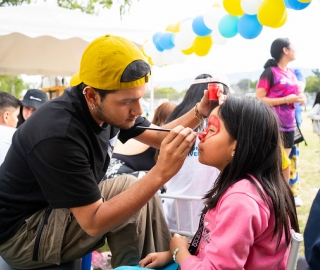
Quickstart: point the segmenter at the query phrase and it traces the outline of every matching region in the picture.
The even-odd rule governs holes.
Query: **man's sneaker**
[[[299,207],[303,205],[303,202],[301,198],[299,197],[301,196],[294,196],[294,199],[296,207]]]

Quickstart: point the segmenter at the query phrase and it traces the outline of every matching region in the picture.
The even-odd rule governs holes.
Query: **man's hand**
[[[179,171],[187,155],[194,143],[197,135],[191,128],[183,128],[182,126],[178,126],[173,129],[170,132],[162,142],[161,144],[160,151],[157,162],[155,166],[152,171],[156,170],[167,181]]]

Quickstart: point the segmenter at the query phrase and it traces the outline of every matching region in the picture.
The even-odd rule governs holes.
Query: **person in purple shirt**
[[[259,81],[257,85],[256,94],[257,98],[268,105],[273,107],[274,110],[278,116],[280,125],[280,130],[283,135],[283,143],[286,154],[289,155],[289,154],[294,145],[295,115],[295,103],[299,102],[303,105],[306,100],[305,95],[299,89],[299,83],[293,70],[287,65],[295,59],[295,49],[288,38],[278,38],[272,42],[270,51],[272,58],[267,61],[264,66],[264,70],[260,77]]]

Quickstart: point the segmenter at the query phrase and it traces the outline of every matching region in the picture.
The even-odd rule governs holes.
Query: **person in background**
[[[17,127],[18,127],[22,124],[42,105],[46,102],[48,101],[48,97],[46,93],[44,91],[37,89],[29,89],[24,96],[22,101],[21,102],[22,104],[18,118],[18,122]]]
[[[16,129],[18,121],[18,117],[19,111],[21,104],[20,100],[19,100],[12,95],[6,92],[0,91],[0,166],[4,160],[12,141],[12,137]]]
[[[208,187],[212,187],[220,172],[217,168],[202,164],[198,161],[199,153],[198,146],[199,140],[197,137],[197,140],[192,147],[179,172],[168,181],[166,185],[166,194],[170,195],[199,196],[203,197],[207,191]],[[176,119],[183,115],[198,103],[201,99],[205,90],[208,89],[208,83],[219,83],[225,95],[229,94],[229,82],[226,76],[222,74],[211,75],[209,74],[202,74],[197,76],[188,89],[182,101],[173,111],[167,120],[167,123]],[[194,232],[196,231],[204,204],[204,201],[192,201],[193,214],[192,219],[194,223],[190,224],[189,212],[189,202],[181,200],[177,202],[179,210],[179,216],[180,226],[179,230]],[[165,218],[170,229],[177,229],[177,219],[175,209],[175,205],[173,199],[164,198],[163,201],[163,207]],[[197,132],[201,131],[199,126],[195,131]],[[199,182],[199,176],[203,179]]]
[[[198,230],[190,244],[187,238],[178,234],[173,235],[170,245],[170,251],[151,253],[139,263],[141,267],[154,268],[163,266],[173,261],[177,262],[182,270],[239,269],[272,269],[285,270],[290,249],[291,229],[299,233],[299,226],[293,196],[289,185],[282,172],[281,163],[281,136],[277,117],[270,107],[256,99],[248,98],[238,98],[230,95],[222,105],[214,108],[209,118],[206,131],[199,135],[201,139],[199,146],[199,162],[206,165],[216,167],[221,172],[213,187],[209,189],[205,197],[205,204]],[[206,181],[200,174],[197,181]]]
[[[299,178],[298,167],[300,155],[300,151],[299,144],[294,144],[290,152],[289,157],[291,161],[290,172],[290,176],[289,183],[291,187],[294,197],[296,206],[299,207],[303,205],[303,202],[300,196],[300,183]],[[303,93],[305,88],[306,82],[305,78],[302,73],[299,69],[294,69],[295,74],[297,78],[299,87],[299,93]],[[296,102],[295,105],[295,119],[296,123],[300,128],[302,121],[302,107],[300,103],[301,102]]]
[[[130,139],[125,143],[123,144],[118,140],[115,146],[113,154],[106,174],[106,178],[110,179],[124,174],[129,174],[133,175],[138,178],[140,178],[146,174],[155,164],[157,160],[159,151],[155,148],[148,145],[142,143],[134,139]],[[162,126],[172,111],[176,106],[174,103],[168,102],[164,102],[155,110],[153,119],[152,119],[151,123],[158,126]]]
[[[294,145],[295,115],[295,106],[294,104],[298,102],[304,105],[306,101],[305,95],[299,87],[299,83],[294,72],[288,65],[290,62],[295,60],[295,49],[288,38],[278,38],[272,42],[270,51],[272,58],[267,61],[264,66],[264,70],[258,82],[256,92],[256,97],[263,102],[272,107],[278,116],[280,123],[280,130],[283,135],[283,145],[286,153],[288,156]]]

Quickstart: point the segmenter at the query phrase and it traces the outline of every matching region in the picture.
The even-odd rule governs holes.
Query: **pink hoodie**
[[[231,186],[221,198],[215,208],[207,212],[204,219],[204,230],[197,251],[197,256],[191,256],[184,260],[180,270],[213,269],[219,269],[223,270],[232,269],[262,270],[285,269],[289,253],[289,247],[286,246],[284,232],[278,250],[276,250],[277,242],[277,235],[273,237],[273,231],[275,224],[275,219],[273,213],[273,209],[269,209],[268,205],[264,202],[253,185],[248,180],[244,179]]]

